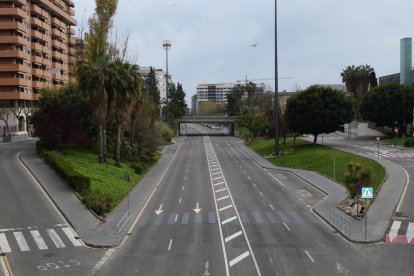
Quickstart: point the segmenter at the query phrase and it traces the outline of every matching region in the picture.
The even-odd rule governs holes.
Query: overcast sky
[[[232,82],[246,79],[265,79],[274,78],[274,0],[119,0],[117,13],[114,19],[114,33],[123,34],[128,32],[130,37],[129,50],[140,66],[152,66],[165,69],[165,52],[162,47],[162,40],[169,39],[173,43],[169,53],[169,70],[174,82],[181,82],[187,95],[187,104],[191,105],[190,97],[196,93],[197,83],[214,82]],[[340,73],[345,66],[352,65],[369,64],[374,68],[378,76],[399,72],[399,45],[401,37],[413,37],[414,29],[413,18],[414,0],[278,0],[278,37],[279,79],[279,90],[293,91],[299,88],[303,89],[312,84],[336,84],[341,83]],[[78,26],[94,12],[95,0],[74,0]],[[273,89],[274,80],[263,81]],[[257,43],[256,47],[248,46]]]

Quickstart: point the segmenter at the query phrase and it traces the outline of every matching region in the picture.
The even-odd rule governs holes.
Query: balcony
[[[22,10],[18,8],[1,8],[0,11],[0,15],[5,15],[14,16],[22,18],[27,18],[28,16],[25,11]]]
[[[69,5],[68,6],[73,8],[75,6],[73,1],[72,0],[68,0],[65,2]]]
[[[77,21],[73,18],[65,11],[64,11],[56,4],[49,0],[42,0],[41,3],[46,8],[51,10],[62,18],[62,20],[64,20],[67,25],[76,25],[77,23]]]
[[[32,42],[31,44],[31,48],[32,50],[36,50],[43,53],[47,53],[49,52],[49,48],[46,46],[40,45],[42,44]]]
[[[18,36],[2,36],[0,41],[0,45],[1,43],[8,44],[18,44],[28,46],[30,43],[30,41],[22,37]]]
[[[0,92],[0,100],[38,100],[39,96],[39,94],[35,94],[23,92]]]
[[[72,35],[70,36],[75,35],[75,30],[72,28],[68,28],[67,32],[69,36],[70,35]]]
[[[30,85],[30,81],[26,79],[22,78],[0,78],[0,86],[28,86]]]
[[[48,87],[48,83],[43,82],[39,81],[32,81],[32,88],[42,89]]]
[[[1,22],[0,26],[0,30],[19,30],[24,33],[26,33],[28,29],[24,24],[17,22]]]
[[[36,76],[48,78],[51,78],[51,73],[47,71],[41,69],[35,68],[33,68],[32,71],[32,76]]]
[[[17,50],[0,50],[0,58],[10,57],[11,58],[20,58],[27,59],[27,61],[30,57],[28,53],[23,51]]]
[[[34,4],[30,4],[31,12],[35,13],[44,17],[45,18],[49,18],[49,14],[44,10],[38,6]]]
[[[22,72],[26,73],[30,70],[29,69],[27,66],[20,64],[0,64],[0,72]]]
[[[45,42],[50,42],[50,35],[45,34],[40,32],[36,30],[32,30],[31,32],[31,36],[39,39]]]
[[[38,18],[32,17],[31,20],[31,25],[33,26],[37,26],[45,30],[46,31],[50,29],[50,27],[47,23],[40,20]]]

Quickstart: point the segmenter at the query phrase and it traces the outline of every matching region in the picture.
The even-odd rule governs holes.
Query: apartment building
[[[73,28],[76,24],[74,17],[74,4],[72,0],[0,0],[0,108],[8,107],[13,108],[31,106],[39,97],[40,90],[44,88],[58,88],[69,80],[69,66],[75,64],[76,46],[75,32]],[[18,118],[17,130],[22,130],[25,126],[19,128],[20,121],[25,119],[23,114],[22,118]]]

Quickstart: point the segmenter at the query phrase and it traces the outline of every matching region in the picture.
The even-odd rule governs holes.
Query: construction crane
[[[270,78],[254,79],[247,79],[247,75],[245,79],[246,80],[238,80],[235,82],[246,82],[246,83],[250,81],[252,82],[257,81],[262,81],[275,80],[275,78]],[[292,79],[292,77],[280,77],[277,79]]]

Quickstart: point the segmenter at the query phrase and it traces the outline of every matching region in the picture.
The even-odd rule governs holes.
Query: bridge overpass
[[[234,136],[234,125],[236,120],[236,116],[185,116],[178,120],[179,124],[179,129],[181,129],[180,127],[182,123],[195,123],[200,124],[204,123],[209,124],[221,124],[229,126],[231,136]]]

